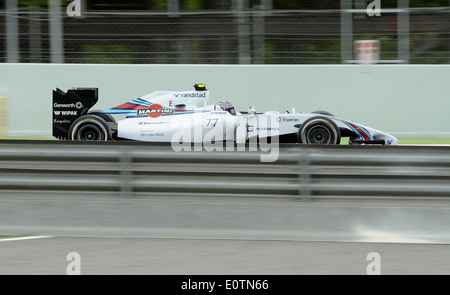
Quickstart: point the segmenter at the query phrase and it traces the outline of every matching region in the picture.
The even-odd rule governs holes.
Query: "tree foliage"
[[[168,0],[85,0],[88,10],[166,10]],[[340,9],[340,0],[273,0],[273,9]],[[216,9],[223,9],[230,8],[232,0],[178,0],[180,9],[185,10]],[[449,6],[449,0],[409,0],[409,7],[440,7]],[[23,7],[28,6],[36,6],[47,7],[49,0],[18,0],[19,6]],[[398,0],[380,0],[381,7],[388,8],[397,7]],[[256,6],[261,4],[261,0],[248,0],[249,8]],[[73,0],[61,0],[61,6],[66,6]],[[3,8],[5,0],[0,0]],[[373,0],[363,0],[368,4]],[[352,0],[354,6],[358,0]]]

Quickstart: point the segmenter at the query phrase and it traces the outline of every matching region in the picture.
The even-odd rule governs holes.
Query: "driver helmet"
[[[236,115],[235,109],[231,102],[226,101],[222,101],[217,104],[222,110],[223,110],[228,112],[233,115]]]

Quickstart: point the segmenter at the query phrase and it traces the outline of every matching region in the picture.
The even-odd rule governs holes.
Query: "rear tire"
[[[107,123],[104,119],[98,116],[94,115],[86,115],[77,119],[71,126],[69,130],[69,138],[72,140],[95,141],[105,141],[111,138],[111,133]]]
[[[100,110],[90,110],[88,113],[88,115],[94,115],[102,118],[107,122],[116,122],[113,116],[109,114],[105,114]]]
[[[318,117],[313,117],[305,121],[301,126],[298,132],[298,139],[299,143],[311,144],[315,144],[334,145],[340,144],[341,137],[339,129],[336,124],[327,117],[317,116]]]

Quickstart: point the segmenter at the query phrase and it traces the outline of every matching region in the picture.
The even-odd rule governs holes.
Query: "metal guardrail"
[[[304,200],[327,198],[395,198],[450,197],[450,147],[420,147],[402,146],[392,147],[358,146],[326,146],[280,145],[278,161],[272,162],[260,162],[261,151],[185,152],[174,152],[170,145],[129,142],[88,143],[51,141],[1,141],[0,146],[0,195],[29,195],[39,193],[49,195],[80,195],[105,194],[109,196],[127,197],[172,195],[219,196],[244,198],[248,197],[285,198]]]

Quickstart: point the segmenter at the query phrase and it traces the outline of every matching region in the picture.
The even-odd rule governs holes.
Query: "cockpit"
[[[218,103],[217,106],[221,109],[228,112],[233,115],[236,115],[236,112],[234,107],[230,102],[226,101],[222,101]]]

